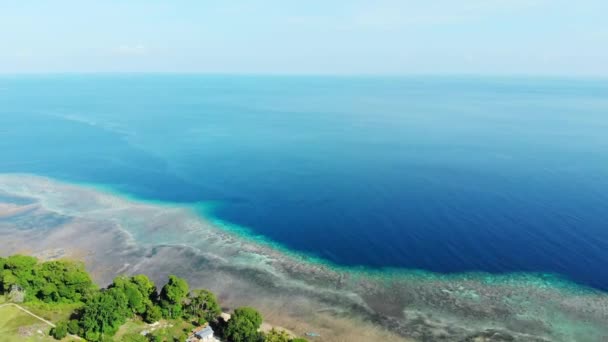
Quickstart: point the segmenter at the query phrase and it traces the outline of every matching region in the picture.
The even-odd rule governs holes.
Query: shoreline
[[[32,175],[0,174],[0,199],[3,204],[13,195],[27,204],[6,203],[11,208],[36,203],[36,207],[3,216],[0,211],[0,235],[8,237],[0,250],[0,255],[29,250],[55,258],[59,256],[83,259],[98,282],[107,282],[119,274],[149,273],[153,279],[162,278],[170,272],[188,278],[193,284],[215,290],[231,308],[246,302],[260,308],[270,323],[301,333],[306,329],[322,332],[319,341],[356,341],[356,336],[398,341],[407,339],[491,337],[511,336],[523,341],[563,340],[592,341],[594,337],[608,337],[608,329],[600,324],[608,320],[608,294],[578,285],[551,275],[525,273],[504,275],[473,273],[442,275],[416,270],[372,270],[336,266],[255,239],[215,225],[201,217],[192,207],[142,201],[104,188],[57,181]]]

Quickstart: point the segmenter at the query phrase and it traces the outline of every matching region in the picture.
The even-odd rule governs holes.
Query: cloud
[[[114,53],[119,55],[128,56],[140,56],[144,55],[148,53],[148,49],[142,44],[135,44],[133,45],[123,44],[114,49]]]

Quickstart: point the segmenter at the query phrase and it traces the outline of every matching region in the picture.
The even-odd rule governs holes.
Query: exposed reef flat
[[[423,272],[390,270],[379,272],[339,268],[300,256],[289,254],[214,226],[190,208],[139,201],[89,187],[67,184],[32,175],[0,175],[0,254],[29,253],[48,259],[63,257],[83,259],[99,285],[105,285],[118,274],[145,273],[161,283],[169,273],[187,278],[193,286],[209,288],[217,293],[228,308],[246,304],[258,307],[270,323],[282,326],[299,334],[314,330],[321,335],[316,341],[598,341],[608,340],[608,294],[576,286],[551,276],[520,274],[498,276],[485,274],[466,274],[447,276]]]

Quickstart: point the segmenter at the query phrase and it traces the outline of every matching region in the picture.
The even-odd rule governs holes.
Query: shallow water
[[[252,305],[261,310],[268,322],[285,327],[301,335],[308,331],[322,332],[319,341],[405,341],[411,338],[420,341],[467,341],[487,336],[487,341],[572,341],[589,342],[604,341],[608,336],[608,297],[606,293],[582,288],[547,275],[513,274],[501,276],[479,273],[448,275],[415,271],[373,272],[369,270],[341,269],[281,252],[271,246],[243,239],[242,235],[229,233],[196,215],[192,210],[179,205],[147,203],[86,186],[76,186],[30,175],[0,175],[0,256],[26,252],[44,258],[74,258],[84,261],[99,285],[107,285],[117,275],[148,274],[157,284],[162,284],[170,273],[186,277],[192,286],[209,288],[218,294],[226,311],[241,305]]]
[[[334,264],[381,270],[385,268],[417,269],[446,273],[478,271],[495,273],[524,272],[553,273],[599,289],[608,290],[608,228],[608,82],[604,80],[501,78],[452,78],[278,77],[171,75],[55,75],[0,77],[0,173],[26,172],[76,183],[90,183],[145,200],[193,206],[223,227],[277,244],[284,249],[316,257]]]

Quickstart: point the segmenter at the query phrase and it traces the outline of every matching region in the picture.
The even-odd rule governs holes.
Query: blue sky
[[[608,76],[608,0],[430,0],[422,1],[400,0],[351,1],[331,0],[247,0],[235,1],[83,0],[0,0],[0,73],[36,72],[189,72],[303,74],[414,74],[425,73],[589,75]]]

